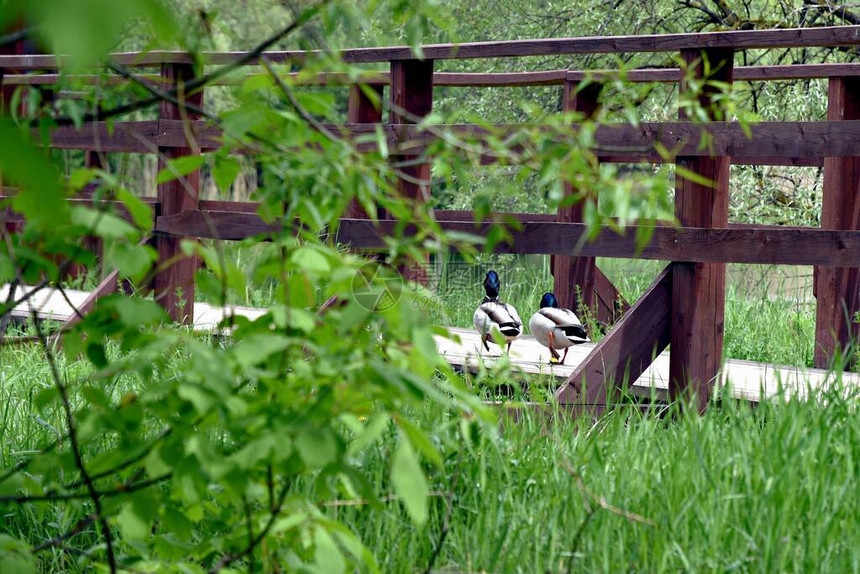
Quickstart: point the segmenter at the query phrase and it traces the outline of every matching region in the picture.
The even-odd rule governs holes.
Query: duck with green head
[[[488,339],[491,335],[500,336],[507,342],[507,352],[509,352],[512,342],[522,334],[522,321],[514,307],[499,300],[500,282],[498,274],[493,269],[487,273],[483,284],[486,294],[481,303],[474,313],[474,326],[481,335],[483,345],[489,353]]]
[[[564,364],[569,347],[578,344],[586,343],[590,341],[581,322],[571,310],[559,307],[557,300],[553,293],[545,293],[542,297],[539,310],[531,318],[529,324],[530,331],[538,342],[549,348],[551,356],[550,363],[559,363]],[[564,355],[560,361],[557,349],[564,349]]]

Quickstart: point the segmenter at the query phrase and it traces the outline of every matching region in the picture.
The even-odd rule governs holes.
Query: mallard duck
[[[545,293],[542,297],[539,310],[530,318],[529,327],[536,340],[549,348],[551,355],[550,363],[564,363],[569,347],[590,341],[580,321],[571,310],[559,307],[556,299],[553,293]],[[560,360],[556,349],[564,349],[564,355]]]
[[[499,301],[498,297],[500,286],[500,281],[498,275],[493,269],[487,273],[483,284],[486,295],[474,314],[474,324],[477,331],[481,334],[484,347],[489,353],[488,339],[491,333],[501,335],[507,342],[506,352],[509,352],[512,342],[522,334],[522,322],[516,310],[512,305]]]

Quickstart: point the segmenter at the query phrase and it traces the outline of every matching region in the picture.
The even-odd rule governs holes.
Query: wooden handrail
[[[577,70],[554,70],[527,72],[489,73],[462,73],[438,72],[434,74],[434,85],[449,87],[521,87],[555,85],[563,85],[565,81],[582,81],[587,79],[597,81],[608,81],[620,79],[636,83],[674,83],[680,81],[681,71],[677,68],[650,68],[646,69],[585,71]],[[735,69],[735,81],[768,81],[814,79],[833,77],[851,77],[860,76],[860,63],[837,63],[833,64],[809,64],[739,67]],[[390,78],[388,72],[368,72],[357,81],[352,76],[342,73],[323,73],[309,78],[304,74],[292,73],[288,75],[299,85],[354,85],[359,83],[370,85],[389,85]],[[42,74],[9,74],[2,79],[5,85],[55,85],[64,77],[54,73]],[[112,85],[128,83],[128,79],[114,75],[86,75],[69,77],[87,84],[102,84]],[[213,85],[240,85],[249,76],[218,79]],[[160,83],[160,76],[144,73],[140,78],[155,84]]]
[[[831,27],[734,31],[653,35],[639,35],[596,37],[556,38],[426,45],[421,48],[423,58],[436,60],[455,59],[474,59],[582,54],[640,52],[673,52],[686,49],[729,48],[738,50],[772,48],[858,46],[860,42],[860,26],[837,26]],[[377,63],[418,58],[413,48],[406,46],[342,49],[337,53],[345,63]],[[152,67],[167,63],[178,64],[195,64],[191,55],[186,52],[166,51],[116,53],[111,57],[122,65]],[[20,56],[0,56],[0,68],[15,68],[23,70],[47,70],[60,68],[61,60],[52,55],[24,55]],[[275,51],[265,53],[270,62],[292,62],[325,55],[322,51]],[[202,61],[208,65],[229,64],[244,56],[245,52],[211,52],[201,54]]]

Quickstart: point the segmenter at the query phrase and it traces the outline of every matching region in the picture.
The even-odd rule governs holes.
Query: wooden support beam
[[[588,233],[588,225],[539,221],[523,223],[521,230],[509,230],[512,243],[499,243],[494,249],[495,253],[579,255],[586,256],[708,263],[733,263],[787,265],[826,265],[860,267],[860,231],[839,231],[808,228],[771,226],[751,227],[739,225],[728,229],[676,228],[659,226],[654,228],[651,243],[640,249],[636,242],[637,227],[628,227],[624,236],[609,230],[602,231],[594,240],[584,242],[579,251],[574,250]],[[156,219],[155,232],[175,237],[188,236],[228,240],[239,240],[256,235],[277,232],[283,229],[281,222],[267,223],[257,214],[245,211],[199,211],[190,210],[171,216],[161,216]],[[377,249],[386,247],[385,237],[399,234],[410,236],[416,232],[415,228],[394,220],[341,219],[337,231],[331,240],[357,248]],[[443,230],[485,236],[489,231],[489,224],[478,225],[461,221],[437,221]]]
[[[674,160],[660,157],[654,150],[657,143],[678,156],[708,157],[730,155],[734,165],[772,165],[823,166],[822,157],[860,155],[860,120],[836,122],[765,122],[749,125],[751,139],[737,123],[716,123],[704,125],[690,122],[643,122],[636,126],[621,124],[602,124],[594,133],[594,153],[602,163],[666,163]],[[154,121],[102,122],[88,123],[80,130],[73,126],[59,127],[51,132],[51,147],[58,149],[77,149],[132,153],[151,153],[155,147],[187,147],[189,132],[204,151],[220,148],[222,141],[221,131],[206,121],[186,122],[171,120]],[[383,126],[387,147],[395,154],[419,154],[439,137],[418,126],[394,124]],[[492,133],[484,126],[467,124],[451,125],[434,125],[435,131],[446,131],[460,138],[474,139],[477,146],[486,137],[506,139],[526,130],[541,129],[540,126],[524,124],[501,124],[493,126]],[[343,137],[365,136],[377,132],[378,124],[330,124],[323,126],[332,134]],[[548,128],[563,145],[571,136],[552,126]],[[481,158],[483,164],[492,164],[500,159],[489,152]],[[374,142],[365,141],[356,145],[361,150],[373,150]],[[703,148],[698,145],[706,131],[712,145]],[[251,149],[236,152],[251,154]],[[515,146],[511,152],[523,151]]]
[[[725,286],[725,263],[677,263],[673,269],[670,371],[670,396],[687,401],[695,400],[696,409],[703,413],[709,401],[711,389],[716,380],[722,361],[724,324]],[[675,213],[681,225],[705,228],[726,228],[728,223],[730,157],[679,157],[676,162],[678,166],[699,175],[711,183],[704,185],[676,175]],[[683,50],[681,56],[688,68],[680,86],[680,93],[689,95],[689,80],[711,80],[731,84],[733,76],[733,51],[729,49]],[[726,120],[714,97],[718,88],[705,83],[697,95],[698,102],[714,120]],[[686,113],[681,109],[682,120]]]
[[[829,368],[836,352],[844,352],[852,342],[857,343],[860,327],[855,319],[855,314],[860,312],[860,269],[853,267],[817,267],[815,271],[815,289],[817,297],[814,364],[815,368]],[[854,156],[828,157],[824,160],[823,202],[821,227],[825,229],[860,230],[860,153]],[[829,82],[827,119],[831,121],[860,120],[860,78],[831,78]]]
[[[391,61],[390,106],[390,123],[393,127],[406,124],[415,124],[432,111],[433,91],[433,60],[419,60],[409,59]],[[425,203],[430,200],[430,174],[431,164],[427,163],[414,164],[399,168],[397,187],[400,194],[416,204]],[[428,260],[422,261],[410,261],[400,268],[401,273],[406,280],[426,284],[428,280],[427,272]],[[394,160],[407,162],[417,160],[421,157],[415,154],[393,156]]]
[[[599,322],[612,323],[616,317],[612,314],[604,313],[606,307],[597,305],[597,298],[595,292],[596,260],[592,257],[574,257],[554,256],[551,263],[554,283],[553,290],[561,306],[574,310],[581,319],[589,315],[596,317]],[[564,85],[563,98],[563,110],[569,112],[577,112],[587,119],[593,118],[599,108],[599,98],[604,85],[597,83],[566,81]],[[569,205],[565,205],[558,208],[558,221],[563,222],[582,223],[585,201],[597,202],[598,197],[587,197]],[[564,192],[567,199],[580,193],[571,182],[565,181]],[[599,169],[596,163],[592,168]]]
[[[65,331],[79,322],[95,308],[96,303],[99,299],[117,291],[118,286],[119,274],[119,270],[114,270],[103,279],[95,289],[87,297],[65,322],[62,326],[61,331]]]
[[[672,296],[672,265],[668,265],[660,274],[639,300],[626,312],[610,331],[594,348],[588,356],[574,371],[564,384],[556,390],[555,397],[560,404],[579,404],[591,406],[606,406],[611,387],[617,388],[626,381],[631,385],[635,382],[654,360],[669,345]]]
[[[347,119],[347,123],[366,124],[382,123],[382,107],[383,85],[351,85],[349,93]],[[367,218],[368,214],[354,197],[349,206],[344,213],[344,217],[357,218]],[[367,91],[376,96],[375,100],[368,95]]]
[[[194,274],[197,268],[196,258],[186,256],[179,247],[183,237],[157,236],[155,240],[160,271],[154,277],[155,300],[165,308],[170,317],[177,322],[189,324],[193,321],[193,309],[195,290]],[[169,216],[178,214],[186,210],[197,210],[199,205],[200,173],[195,171],[187,175],[159,185],[157,193],[161,216]],[[202,106],[203,92],[198,92],[186,98],[181,88],[194,77],[194,67],[187,64],[165,64],[161,70],[165,85],[175,86],[179,94],[178,99],[198,107]],[[169,160],[180,157],[200,153],[200,146],[191,140],[186,147],[159,148],[159,171],[165,168]],[[163,100],[160,110],[160,118],[167,120],[197,120],[196,116],[184,107]]]

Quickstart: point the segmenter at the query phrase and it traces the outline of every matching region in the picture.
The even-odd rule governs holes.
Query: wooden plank
[[[428,59],[468,59],[585,54],[644,52],[670,52],[708,48],[724,48],[740,50],[764,48],[819,47],[853,46],[860,45],[860,26],[834,26],[828,27],[758,30],[750,30],[654,35],[637,35],[597,37],[559,38],[426,45],[421,47],[421,57]],[[337,53],[345,63],[365,63],[415,59],[420,56],[410,46],[392,46],[341,50]],[[122,53],[112,55],[116,61],[131,66],[150,67],[168,63],[181,64],[194,64],[192,54],[175,51],[152,51],[144,53]],[[61,63],[55,56],[0,56],[0,68],[17,68],[25,70],[57,69]],[[274,51],[264,53],[267,59],[273,63],[301,61],[309,57],[329,56],[329,52],[315,51]],[[201,61],[211,65],[232,63],[245,56],[245,52],[200,53]]]
[[[449,328],[452,338],[435,335],[437,349],[447,362],[453,366],[472,372],[491,367],[500,360],[510,361],[513,376],[538,377],[543,381],[550,378],[562,385],[580,364],[592,353],[596,345],[589,343],[572,347],[565,365],[549,365],[549,351],[530,335],[523,335],[513,343],[509,354],[485,354],[478,333],[472,329]],[[847,398],[860,387],[860,374],[845,372],[829,372],[818,369],[777,365],[734,359],[727,359],[719,380],[720,387],[731,384],[730,396],[735,399],[757,402],[778,397],[784,399],[816,397],[830,389],[837,376],[841,378]],[[637,380],[630,379],[629,393],[638,398],[668,400],[669,351],[663,351]]]
[[[860,266],[860,231],[842,231],[811,228],[745,227],[722,229],[655,227],[651,242],[640,251],[635,242],[636,226],[628,227],[624,236],[609,230],[602,231],[593,241],[582,241],[589,231],[586,224],[526,221],[520,230],[509,230],[513,243],[497,245],[493,252],[500,253],[578,255],[596,257],[683,261],[687,262],[798,265]],[[267,223],[254,213],[188,210],[171,216],[158,216],[154,230],[164,235],[238,240],[283,229],[278,223]],[[390,220],[341,219],[334,240],[358,248],[378,249],[387,246],[383,237],[394,234],[399,222]],[[477,225],[462,221],[438,221],[442,229],[481,236],[488,232],[489,224]],[[408,227],[403,233],[408,236],[416,231]]]
[[[390,107],[389,114],[391,127],[418,123],[431,112],[433,100],[433,60],[419,60],[409,59],[391,61]],[[427,203],[430,199],[431,166],[429,162],[423,163],[413,163],[421,157],[419,152],[392,154],[392,160],[412,163],[398,169],[397,180],[397,189],[401,196],[416,205]],[[426,284],[428,280],[427,269],[428,261],[425,259],[421,261],[411,260],[399,269],[405,280]]]
[[[616,70],[551,70],[528,72],[468,73],[436,72],[433,80],[435,86],[456,87],[525,87],[555,85],[563,85],[566,80],[578,82],[587,79],[598,81],[614,81],[622,78],[626,81],[637,83],[672,83],[680,81],[680,68],[643,68],[620,71]],[[806,64],[736,67],[735,72],[735,81],[766,81],[816,79],[820,78],[860,76],[860,64],[850,63]],[[123,85],[130,81],[126,78],[114,75],[63,75],[52,73],[30,74],[8,74],[5,78],[6,85],[56,85],[62,78],[87,85]],[[304,73],[287,74],[298,85],[352,86],[358,83],[374,86],[382,86],[390,84],[390,75],[386,72],[368,72],[357,78],[350,73],[319,73],[310,77]],[[247,78],[262,74],[252,73],[247,76],[238,78],[229,76],[217,79],[212,85],[241,85]],[[138,78],[161,86],[161,76],[149,74],[138,74]]]
[[[765,227],[757,228],[719,229],[655,227],[652,241],[639,252],[635,240],[636,227],[628,227],[624,236],[607,229],[595,239],[578,245],[588,231],[586,224],[543,222],[526,222],[521,230],[511,230],[512,244],[498,244],[493,252],[500,253],[580,255],[599,257],[662,260],[709,263],[741,263],[754,264],[860,266],[860,231],[842,231],[801,228],[778,229]],[[342,219],[334,239],[339,242],[352,244],[356,247],[378,248],[386,246],[383,237],[393,234],[399,222],[388,220],[376,222]],[[443,229],[479,235],[487,234],[488,227],[461,222],[438,222]],[[156,228],[161,230],[163,218],[159,218]],[[183,224],[194,225],[189,216]],[[415,230],[406,229],[404,233],[408,235]]]
[[[95,308],[96,302],[101,298],[117,291],[119,275],[119,270],[114,270],[103,279],[99,284],[76,309],[63,324],[61,330],[64,331],[78,323]]]
[[[734,68],[734,81],[763,81],[812,79],[834,77],[860,76],[860,64],[852,63],[838,63],[834,64],[803,64],[768,66],[748,66]],[[649,69],[616,70],[568,71],[565,78],[569,81],[581,81],[587,79],[595,81],[610,81],[622,78],[630,82],[653,83],[675,83],[681,81],[681,70],[677,68],[653,68]]]
[[[561,306],[575,311],[580,318],[590,315],[595,315],[599,321],[606,323],[614,322],[614,316],[600,314],[596,301],[594,286],[596,270],[595,258],[588,257],[575,257],[553,256],[551,263],[553,275],[553,290]],[[585,83],[566,81],[564,85],[563,100],[563,109],[567,112],[576,112],[589,119],[593,118],[599,109],[599,98],[604,85],[597,83]],[[597,202],[597,197],[584,198],[572,204],[559,207],[557,216],[559,222],[582,223],[585,201]],[[571,182],[565,181],[564,186],[564,195],[568,200],[579,193]],[[598,165],[594,164],[592,169],[598,169]]]
[[[167,236],[156,236],[155,245],[158,252],[158,271],[154,278],[155,300],[164,307],[171,319],[179,323],[190,324],[194,316],[194,296],[195,290],[194,275],[197,268],[196,257],[188,257],[182,251],[180,245],[183,237]],[[158,196],[161,215],[168,216],[180,213],[185,210],[197,210],[199,203],[200,173],[198,169],[186,176],[158,185]],[[180,101],[185,97],[181,87],[194,77],[194,66],[182,64],[165,64],[161,71],[165,82],[176,86]],[[199,147],[168,147],[159,149],[159,171],[165,168],[170,159],[201,153]],[[160,119],[171,120],[197,119],[191,111],[163,100],[160,110]],[[202,105],[203,92],[201,91],[188,97],[188,103],[198,107]]]
[[[279,223],[266,223],[257,213],[208,211],[190,209],[171,215],[159,216],[156,220],[155,230],[162,235],[170,237],[193,237],[226,240],[239,240],[264,234],[274,233],[283,229]]]
[[[722,362],[725,296],[725,263],[679,263],[673,266],[672,282],[670,377],[670,396],[692,402],[700,413],[705,411]],[[709,184],[698,183],[683,177],[676,177],[675,208],[676,217],[681,224],[705,228],[726,227],[728,223],[730,161],[729,157],[678,157],[677,165],[704,178]],[[731,83],[733,78],[733,51],[729,49],[683,50],[681,56],[689,68],[679,87],[683,95],[688,89],[687,78]],[[713,120],[726,119],[714,96],[718,90],[714,85],[705,84],[696,96],[700,105]],[[686,112],[681,109],[682,120]]]
[[[57,149],[81,149],[105,152],[144,153],[156,153],[157,149],[174,147],[188,148],[193,142],[203,150],[217,149],[222,144],[222,131],[206,121],[183,121],[179,119],[163,118],[155,121],[89,122],[79,129],[74,126],[59,126],[51,132],[51,147]]]
[[[611,281],[599,268],[595,266],[595,274],[594,289],[597,308],[597,316],[599,321],[606,325],[613,323],[624,313],[628,310],[630,306]],[[605,316],[612,321],[606,321],[600,318]]]
[[[741,126],[734,123],[701,125],[690,122],[647,122],[634,126],[623,124],[605,124],[598,127],[594,136],[594,152],[601,161],[638,163],[647,162],[663,163],[674,158],[663,159],[653,151],[657,142],[678,156],[703,157],[729,155],[736,164],[763,165],[819,165],[823,157],[860,155],[860,119],[836,122],[766,122],[749,125],[753,138],[748,138]],[[183,128],[183,122],[165,119],[160,121],[116,122],[113,134],[102,122],[90,123],[82,131],[71,127],[57,128],[52,135],[52,147],[59,149],[85,149],[109,152],[152,153],[155,147],[186,147],[189,143],[189,132],[203,150],[217,149],[222,144],[221,131],[205,122],[189,122]],[[383,127],[389,148],[395,153],[406,155],[420,154],[428,144],[436,141],[438,136],[414,125],[389,125]],[[458,137],[479,140],[486,137],[505,138],[525,130],[543,129],[559,134],[558,126],[540,126],[524,124],[503,124],[492,127],[492,135],[481,125],[434,125],[439,130],[446,130]],[[332,134],[351,137],[375,133],[376,124],[325,125]],[[706,149],[699,146],[704,130],[709,135],[712,145]],[[372,149],[375,144],[365,141],[359,149]],[[570,136],[566,133],[562,140],[567,141]],[[487,164],[495,160],[487,157]]]
[[[579,364],[567,380],[555,393],[556,400],[562,404],[606,405],[610,387],[618,387],[627,381],[632,385],[669,344],[672,295],[672,265],[665,268],[643,295],[596,346],[584,361]]]
[[[350,87],[348,103],[347,118],[348,123],[368,124],[381,123],[382,117],[383,85],[367,86],[354,85]],[[368,214],[361,206],[357,199],[353,198],[344,212],[344,217],[357,218],[367,218]],[[371,91],[371,96],[375,96],[375,100],[368,95],[367,91]]]
[[[860,326],[854,319],[856,313],[860,312],[860,269],[847,267],[816,268],[815,275],[817,302],[814,365],[820,368],[829,367],[837,352],[845,352],[852,342],[856,343],[860,334]],[[852,157],[825,157],[822,213],[821,228],[828,229],[855,230],[860,229],[860,153]],[[827,118],[832,121],[855,120],[860,119],[860,78],[831,78],[829,85]]]

